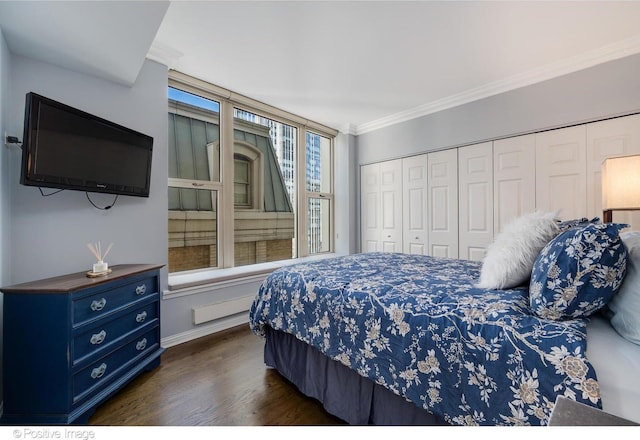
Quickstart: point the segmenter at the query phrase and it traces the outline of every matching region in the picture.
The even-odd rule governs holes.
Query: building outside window
[[[170,80],[169,94],[169,208],[169,273],[194,270],[248,265],[332,251],[331,231],[333,223],[332,164],[333,133],[318,133],[308,130],[304,124],[261,114],[264,108],[254,110],[243,101],[241,107],[226,98],[218,99],[214,93]]]

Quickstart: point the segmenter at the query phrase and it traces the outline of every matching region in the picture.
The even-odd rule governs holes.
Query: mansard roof
[[[206,147],[212,145],[219,146],[219,118],[218,113],[203,110],[187,104],[170,100],[170,109],[180,108],[180,113],[169,112],[169,176],[187,179],[212,180],[211,173],[218,168],[210,165]],[[244,142],[262,153],[264,205],[264,212],[294,212],[269,132],[269,127],[259,124],[234,118],[234,142]],[[208,198],[190,197],[182,197],[179,191],[169,191],[169,210],[191,210],[195,211],[212,210],[211,202]]]

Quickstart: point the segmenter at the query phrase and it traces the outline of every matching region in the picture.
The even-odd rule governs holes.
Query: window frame
[[[329,238],[330,236],[329,250],[327,251],[311,254],[309,254],[308,245],[308,240],[306,240],[307,252],[305,255],[316,255],[322,253],[329,253],[334,251],[334,240],[335,220],[334,187],[335,175],[334,177],[335,163],[335,150],[334,146],[335,142],[335,138],[329,137],[314,130],[307,129],[305,132],[305,157],[306,155],[306,133],[310,133],[316,135],[327,138],[330,143],[329,147],[330,161],[330,168],[329,191],[312,191],[307,189],[306,184],[306,156],[305,159],[305,168],[304,197],[306,201],[304,207],[306,216],[308,213],[308,208],[310,200],[315,199],[322,201],[328,201],[330,213],[329,216]],[[309,224],[308,217],[305,221],[305,225]],[[308,237],[308,231],[305,231],[305,237]]]
[[[205,269],[197,269],[189,272],[213,271],[221,269],[234,267],[234,181],[233,177],[235,144],[234,135],[234,108],[239,107],[254,113],[297,128],[297,160],[295,174],[296,189],[294,211],[296,220],[295,245],[291,261],[309,256],[307,211],[310,198],[319,198],[323,200],[329,200],[330,214],[329,250],[322,253],[332,253],[336,247],[334,234],[335,216],[334,199],[335,139],[339,131],[301,117],[174,70],[169,70],[168,86],[218,102],[220,106],[219,120],[220,134],[220,182],[210,181],[186,182],[182,179],[169,178],[168,186],[213,190],[217,192],[218,226],[217,258],[218,266]],[[307,192],[306,181],[306,135],[308,131],[327,138],[330,142],[330,192]],[[260,200],[261,194],[254,194],[252,200]],[[169,275],[179,275],[185,272],[173,272]],[[257,177],[253,171],[253,178]],[[252,209],[243,207],[239,209]]]

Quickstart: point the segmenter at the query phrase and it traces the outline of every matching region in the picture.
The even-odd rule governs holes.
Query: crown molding
[[[360,124],[349,128],[354,131],[352,134],[358,135],[414,119],[485,98],[558,77],[614,60],[640,53],[640,35],[612,44],[535,69],[453,95],[401,112],[366,123]]]
[[[147,54],[146,58],[159,63],[165,65],[170,69],[174,68],[178,61],[184,54],[164,44],[154,41],[151,46]]]
[[[344,124],[339,130],[340,133],[347,135],[357,135],[357,126],[354,124]]]

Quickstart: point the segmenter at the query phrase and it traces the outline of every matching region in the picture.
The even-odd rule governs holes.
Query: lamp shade
[[[633,210],[640,209],[640,155],[627,156],[608,158],[602,163],[602,200],[603,210]]]

